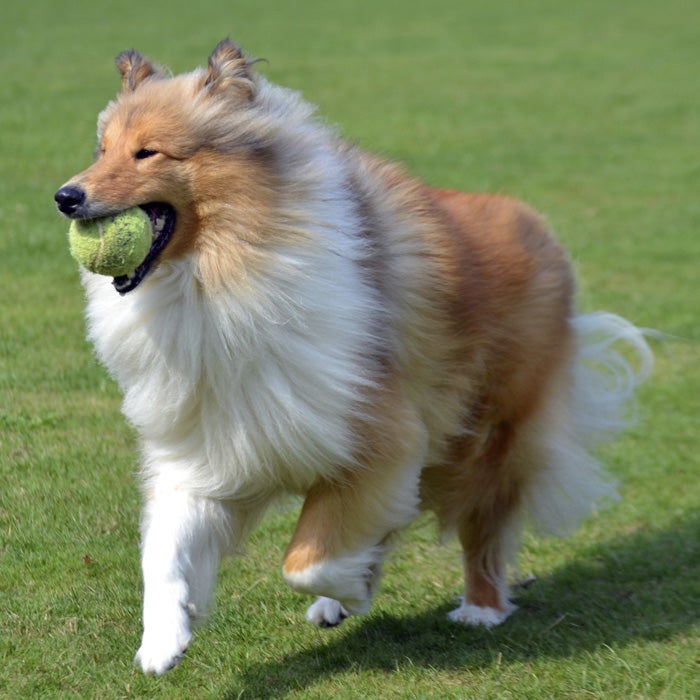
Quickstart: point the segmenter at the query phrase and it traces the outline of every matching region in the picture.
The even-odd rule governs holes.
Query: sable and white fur
[[[408,176],[403,169],[343,143],[298,95],[267,83],[231,41],[221,42],[213,51],[207,68],[173,78],[132,50],[117,57],[123,83],[121,94],[100,114],[96,163],[67,183],[86,197],[78,215],[90,218],[152,201],[170,203],[177,215],[176,231],[152,273],[132,292],[120,297],[106,278],[83,271],[89,334],[100,358],[124,391],[123,412],[140,434],[145,502],[143,522],[144,636],[136,658],[145,672],[162,673],[176,665],[190,644],[192,624],[207,613],[221,556],[236,549],[273,499],[286,492],[306,498],[284,562],[283,577],[295,590],[320,596],[306,616],[320,626],[338,625],[347,614],[366,614],[393,537],[425,508],[436,513],[442,532],[456,532],[464,549],[466,586],[464,603],[449,616],[459,622],[492,626],[511,613],[506,576],[522,525],[528,518],[543,531],[562,533],[573,527],[599,498],[616,493],[588,449],[620,426],[624,404],[652,361],[642,334],[628,322],[609,314],[577,315],[570,263],[539,217],[524,205],[508,198],[433,189]],[[613,346],[616,339],[631,347],[639,361],[634,371]]]

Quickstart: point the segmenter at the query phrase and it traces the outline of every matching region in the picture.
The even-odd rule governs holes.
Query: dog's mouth
[[[170,240],[175,229],[176,217],[174,208],[168,204],[155,202],[141,205],[140,206],[147,214],[151,222],[152,236],[151,246],[144,260],[130,273],[114,278],[112,283],[117,291],[122,295],[134,290],[147,276]]]

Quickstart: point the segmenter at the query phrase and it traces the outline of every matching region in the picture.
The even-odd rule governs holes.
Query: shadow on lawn
[[[280,660],[252,663],[231,686],[227,698],[236,698],[245,687],[245,698],[276,698],[309,685],[321,678],[351,669],[390,672],[409,666],[429,666],[436,669],[477,668],[496,662],[505,663],[543,657],[561,658],[610,644],[622,645],[638,640],[663,640],[682,632],[700,618],[698,583],[700,576],[700,517],[662,532],[638,533],[596,547],[583,559],[524,589],[516,590],[515,600],[520,610],[503,626],[490,631],[458,627],[444,619],[451,605],[416,616],[398,618],[390,615],[374,615],[346,630],[334,631],[330,640]]]

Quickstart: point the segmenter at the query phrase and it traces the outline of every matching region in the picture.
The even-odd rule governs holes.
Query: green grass
[[[548,0],[497,3],[457,0],[394,3],[372,0],[166,3],[33,0],[4,7],[0,33],[0,664],[0,698],[538,698],[700,698],[700,516],[699,403],[700,121],[700,5],[684,0],[565,3]],[[387,567],[384,584],[370,615],[329,631],[318,631],[301,620],[308,602],[282,585],[278,567],[295,518],[292,510],[274,514],[255,532],[244,558],[225,562],[220,578],[217,610],[194,642],[184,663],[164,679],[144,678],[130,663],[141,633],[135,438],[119,415],[119,394],[84,342],[82,294],[66,243],[66,224],[56,215],[51,197],[60,184],[91,161],[96,113],[119,88],[112,57],[131,45],[181,71],[203,63],[214,44],[227,33],[268,63],[259,66],[272,80],[303,90],[352,140],[407,163],[412,171],[436,185],[513,193],[545,212],[572,254],[580,273],[582,306],[610,309],[671,336],[657,347],[656,375],[641,393],[641,423],[606,453],[606,462],[622,483],[624,501],[593,519],[572,540],[527,541],[520,569],[539,578],[518,595],[519,613],[493,632],[457,628],[443,621],[461,584],[456,545],[437,546],[431,521],[419,520]]]

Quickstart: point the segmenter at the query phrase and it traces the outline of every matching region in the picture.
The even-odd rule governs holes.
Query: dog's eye
[[[149,149],[144,148],[136,152],[134,157],[139,160],[149,158],[157,154],[157,151]]]

